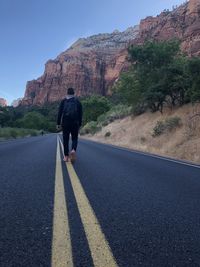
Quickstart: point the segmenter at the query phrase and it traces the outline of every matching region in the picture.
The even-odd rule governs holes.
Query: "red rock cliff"
[[[127,67],[127,47],[131,44],[141,44],[148,40],[168,40],[173,38],[177,38],[181,40],[181,48],[189,55],[200,56],[200,0],[192,0],[171,11],[165,11],[156,17],[148,17],[141,21],[140,25],[129,29],[124,32],[120,32],[116,31],[111,34],[101,34],[86,38],[80,39],[66,51],[58,56],[55,60],[49,60],[45,66],[45,72],[39,79],[28,82],[24,98],[21,104],[42,104],[45,102],[52,102],[60,99],[64,97],[66,93],[66,89],[71,86],[76,88],[78,95],[88,95],[94,93],[105,95],[109,93],[109,88],[119,76],[120,72]]]
[[[126,66],[125,62],[126,60],[128,44],[135,38],[138,33],[138,26],[132,28],[132,27],[123,32],[116,31],[111,34],[101,34],[86,38],[81,38],[66,51],[61,54],[54,60],[49,60],[45,66],[45,72],[39,79],[27,82],[27,85],[24,99],[22,100],[22,104],[42,104],[45,102],[52,102],[63,98],[66,94],[66,89],[69,87],[75,87],[77,95],[87,95],[96,93],[106,95],[109,88],[119,76],[119,74]]]
[[[200,0],[191,0],[183,4],[179,7],[172,11],[171,12],[167,11],[162,12],[159,16],[155,17],[149,17],[141,21],[139,28],[139,37],[134,42],[138,43],[142,43],[147,40],[159,40],[157,41],[167,40],[175,38],[181,40],[181,46],[182,50],[186,52],[190,56],[200,56]]]

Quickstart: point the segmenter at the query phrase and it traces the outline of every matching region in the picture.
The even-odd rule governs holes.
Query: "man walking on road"
[[[78,138],[79,128],[81,127],[82,121],[82,106],[80,102],[75,96],[74,89],[72,88],[68,88],[67,93],[67,97],[61,101],[59,108],[57,120],[57,130],[61,129],[61,124],[62,126],[63,135],[64,151],[64,161],[68,162],[70,158],[72,162],[76,160],[76,151],[78,142]],[[72,148],[70,154],[69,151],[69,139],[71,133],[72,143]]]

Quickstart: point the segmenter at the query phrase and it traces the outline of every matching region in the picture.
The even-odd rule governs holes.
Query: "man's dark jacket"
[[[77,105],[78,116],[78,120],[77,123],[79,124],[79,128],[82,124],[82,106],[80,102],[77,98],[73,97],[69,99],[66,98],[61,101],[59,108],[57,120],[57,125],[61,125],[62,124],[63,126],[64,121],[63,123],[62,118],[64,107],[66,103],[67,102],[72,101],[76,101]]]

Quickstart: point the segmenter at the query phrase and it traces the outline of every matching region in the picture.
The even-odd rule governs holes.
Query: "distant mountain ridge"
[[[54,60],[49,60],[46,64],[44,74],[36,80],[30,81],[27,84],[25,95],[21,103],[24,105],[40,105],[46,102],[53,102],[61,99],[65,96],[67,87],[75,87],[77,94],[82,96],[97,93],[102,95],[106,95],[110,93],[110,89],[123,70],[126,70],[129,65],[127,61],[127,49],[130,44],[141,44],[148,40],[156,40],[161,41],[176,38],[181,41],[181,48],[190,56],[195,55],[200,56],[200,0],[190,0],[172,11],[165,11],[155,17],[148,17],[140,22],[140,26],[131,27],[123,32],[115,31],[110,34],[100,34],[85,38],[81,38],[74,43],[71,47],[62,53]]]
[[[87,51],[92,49],[101,50],[114,48],[118,50],[119,49],[124,49],[124,48],[130,41],[134,39],[139,31],[139,26],[134,26],[136,27],[130,27],[126,30],[122,32],[115,30],[113,33],[109,34],[109,33],[94,35],[87,38],[81,38],[70,47],[66,52],[67,52],[72,49],[74,50],[78,50]]]
[[[6,107],[7,105],[7,100],[3,98],[0,98],[0,107]]]
[[[21,101],[22,101],[22,98],[18,98],[14,100],[13,100],[11,104],[11,106],[15,107],[19,106]]]

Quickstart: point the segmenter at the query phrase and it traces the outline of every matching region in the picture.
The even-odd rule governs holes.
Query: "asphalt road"
[[[62,144],[56,134],[38,137],[34,137],[0,143],[0,267],[33,267],[45,266],[104,267],[121,266],[125,267],[142,266],[163,266],[200,266],[200,167],[168,160],[96,143],[83,140],[79,142],[77,162],[73,165],[62,162]]]

